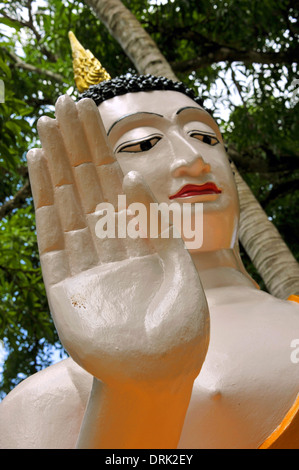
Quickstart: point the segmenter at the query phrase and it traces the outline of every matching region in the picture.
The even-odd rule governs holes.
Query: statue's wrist
[[[82,428],[77,447],[82,448],[160,448],[175,448],[178,443],[192,391],[192,381],[183,383],[183,381],[168,383],[151,384],[137,383],[113,383],[105,384],[97,379],[94,380],[89,402],[85,414]],[[113,422],[113,432],[108,432],[111,428]]]

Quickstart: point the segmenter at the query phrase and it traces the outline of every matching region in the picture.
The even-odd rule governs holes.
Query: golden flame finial
[[[80,93],[81,93],[89,88],[89,86],[94,85],[106,80],[110,80],[111,76],[107,72],[105,69],[89,50],[85,50],[75,36],[71,30],[68,34],[72,50],[73,62],[74,77],[76,85]]]

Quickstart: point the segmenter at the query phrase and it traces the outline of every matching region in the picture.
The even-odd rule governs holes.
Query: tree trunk
[[[134,15],[122,4],[120,0],[85,0],[85,4],[89,5],[99,19],[107,28],[111,34],[119,43],[134,65],[139,74],[151,74],[155,76],[163,76],[178,82],[178,80],[164,56],[160,52],[156,44],[144,29]]]
[[[244,180],[236,170],[232,164],[238,189],[240,204],[240,223],[239,238],[248,255],[264,281],[268,291],[277,297],[283,299],[288,298],[291,294],[299,295],[299,265],[295,259],[276,228],[272,223]]]
[[[270,221],[248,186],[234,167],[236,181],[239,194],[241,213],[239,238],[245,250],[264,281],[267,288],[271,294],[280,298],[287,298],[292,294],[299,294],[299,266],[275,227]],[[158,76],[163,76],[176,81],[178,80],[166,59],[161,53],[156,44],[144,29],[134,15],[118,0],[84,0],[89,5],[96,15],[105,25],[113,37],[117,40],[140,74],[150,74]]]

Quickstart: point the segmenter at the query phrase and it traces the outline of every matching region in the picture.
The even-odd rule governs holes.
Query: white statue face
[[[200,251],[210,251],[233,248],[237,234],[239,208],[237,192],[235,184],[218,126],[208,113],[191,99],[183,94],[175,91],[152,91],[132,93],[110,99],[102,103],[99,108],[111,145],[124,174],[133,170],[141,174],[153,193],[158,203],[165,202],[169,204],[176,202],[180,204],[203,202],[203,242]]]

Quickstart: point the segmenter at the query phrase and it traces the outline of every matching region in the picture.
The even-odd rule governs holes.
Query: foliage
[[[58,342],[57,335],[49,315],[47,302],[39,264],[39,259],[35,233],[35,222],[32,205],[16,210],[9,218],[1,220],[1,263],[0,267],[1,295],[2,302],[0,308],[1,330],[5,332],[4,343],[7,351],[7,358],[4,365],[4,375],[6,379],[3,384],[2,392],[7,392],[9,388],[6,383],[15,384],[18,380],[15,376],[17,371],[20,378],[32,374],[50,362],[49,354],[50,346]]]
[[[297,76],[298,9],[292,0],[267,1],[249,0],[163,0],[125,0],[124,4],[130,9],[153,38],[179,78],[200,93],[221,126],[227,143],[235,156],[234,160],[239,170],[299,260],[298,223],[299,192],[298,147],[298,106],[290,102],[290,95],[294,89],[293,81]],[[85,48],[89,48],[113,76],[133,70],[131,62],[107,30],[84,3],[78,0],[1,1],[0,77],[5,81],[5,103],[0,104],[0,169],[1,175],[0,198],[0,221],[1,241],[0,264],[0,339],[4,341],[6,359],[2,375],[1,392],[3,396],[21,379],[51,363],[53,347],[63,352],[50,316],[41,275],[36,239],[33,206],[26,165],[26,151],[39,144],[35,123],[42,114],[53,116],[53,107],[58,96],[64,93],[77,97],[73,81],[71,53],[67,33],[71,29]],[[242,249],[242,255],[248,270],[263,287],[262,282]]]

